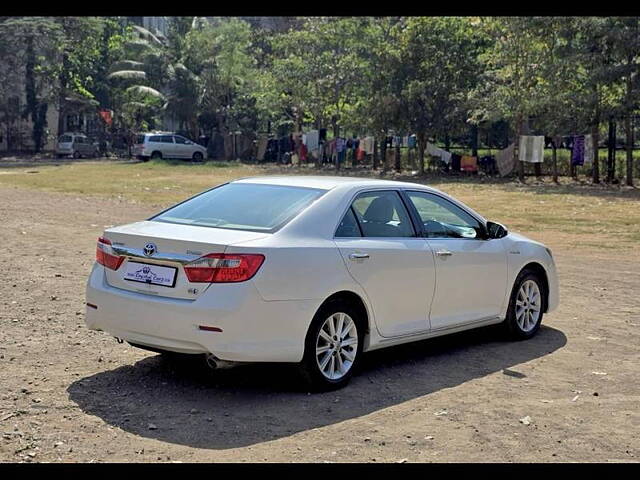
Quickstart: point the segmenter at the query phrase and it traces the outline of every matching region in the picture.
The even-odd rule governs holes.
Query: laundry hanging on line
[[[516,166],[516,162],[514,157],[515,143],[513,143],[505,149],[501,150],[497,153],[495,157],[498,170],[499,174],[503,177],[512,173]]]
[[[571,159],[571,166],[580,166],[584,165],[585,157],[585,135],[579,135],[577,136],[573,136],[573,143]]]
[[[477,171],[477,157],[464,155],[461,157],[460,168],[461,170],[471,172]]]
[[[544,136],[520,136],[519,151],[519,160],[523,162],[534,163],[542,163],[544,159]]]
[[[308,150],[313,151],[318,149],[319,141],[319,131],[317,130],[312,130],[308,132],[307,132],[305,137],[304,140]]]
[[[594,149],[593,138],[591,134],[587,134],[589,135],[585,135],[584,148],[585,152],[584,159],[584,163],[593,163],[594,159]]]
[[[437,147],[433,144],[427,141],[426,151],[428,155],[440,158],[442,161],[448,165],[450,164],[452,154],[445,150]]]

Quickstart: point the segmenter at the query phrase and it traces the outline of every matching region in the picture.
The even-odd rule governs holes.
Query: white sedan
[[[440,191],[419,184],[340,177],[281,176],[243,179],[217,186],[172,207],[146,220],[106,230],[97,242],[96,260],[88,281],[86,323],[90,329],[102,330],[132,345],[154,351],[204,354],[212,367],[238,362],[296,362],[313,389],[330,389],[346,385],[365,351],[368,351],[501,322],[514,339],[528,339],[538,331],[544,314],[556,308],[559,300],[556,267],[550,250],[540,243],[510,232]]]

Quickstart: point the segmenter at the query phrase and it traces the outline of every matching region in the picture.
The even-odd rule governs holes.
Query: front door
[[[429,331],[428,313],[435,288],[435,274],[434,259],[427,242],[416,234],[405,206],[398,192],[391,190],[363,192],[353,201],[336,232],[335,240],[350,274],[364,290],[372,307],[376,326],[382,336],[391,337]]]
[[[176,158],[191,158],[191,147],[187,144],[187,140],[183,137],[177,135],[174,136],[175,146],[175,152]]]
[[[436,287],[430,313],[431,330],[436,330],[496,317],[501,313],[507,286],[507,261],[505,248],[502,239],[486,239],[483,228],[479,221],[466,211],[441,196],[425,192],[409,191],[407,195],[423,223],[424,233],[434,255],[436,270]]]

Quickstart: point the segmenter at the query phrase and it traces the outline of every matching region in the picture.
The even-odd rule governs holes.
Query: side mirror
[[[502,225],[498,223],[494,222],[488,221],[486,225],[488,238],[491,239],[497,239],[505,237],[508,233],[507,228]]]

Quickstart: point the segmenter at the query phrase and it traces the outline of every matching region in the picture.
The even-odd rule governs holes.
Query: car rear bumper
[[[186,300],[152,296],[112,287],[106,283],[104,267],[95,263],[88,282],[86,294],[87,302],[98,307],[86,307],[85,323],[91,330],[102,330],[129,342],[165,350],[187,353],[211,353],[222,360],[243,362],[300,362],[303,355],[306,332],[319,302],[314,300],[288,301],[264,301],[251,281],[233,284],[213,284],[195,300]],[[223,332],[203,331],[199,326],[219,327]]]

